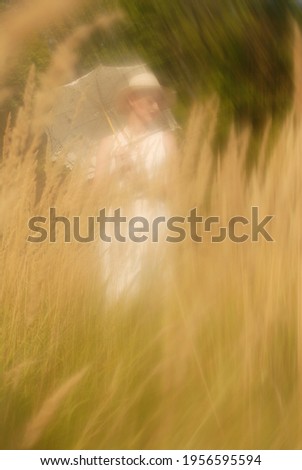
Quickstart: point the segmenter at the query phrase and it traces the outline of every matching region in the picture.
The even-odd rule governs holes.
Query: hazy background
[[[1,123],[0,208],[0,416],[0,443],[2,449],[300,449],[302,444],[301,413],[302,384],[301,379],[301,153],[302,45],[298,26],[301,16],[301,4],[293,1],[136,0],[104,1],[1,1],[0,32]],[[54,88],[87,73],[100,63],[129,64],[140,56],[166,84],[178,91],[178,102],[174,112],[181,127],[178,152],[168,169],[167,197],[172,211],[184,215],[194,206],[203,215],[219,215],[225,223],[233,215],[250,216],[251,206],[259,206],[260,215],[275,214],[269,230],[276,242],[235,244],[231,242],[194,244],[190,239],[176,246],[162,246],[139,278],[139,292],[133,299],[125,295],[109,306],[106,300],[106,284],[102,278],[99,243],[65,245],[61,237],[57,243],[28,244],[28,217],[48,214],[49,207],[55,205],[59,214],[87,216],[112,200],[112,181],[106,180],[98,189],[88,186],[76,167],[63,181],[62,162],[52,163],[43,144],[43,134],[54,97]]]

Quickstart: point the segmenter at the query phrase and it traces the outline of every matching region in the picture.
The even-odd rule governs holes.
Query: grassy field
[[[245,174],[244,159],[249,137],[248,129],[238,135],[233,131],[223,158],[215,163],[211,148],[212,135],[217,117],[215,102],[194,106],[184,135],[180,156],[174,159],[169,170],[171,177],[167,198],[173,215],[187,215],[190,208],[196,207],[202,216],[218,215],[224,223],[235,214],[250,218],[252,206],[259,206],[260,219],[269,214],[275,215],[267,227],[275,242],[258,241],[211,243],[205,234],[204,243],[193,243],[189,236],[183,243],[158,246],[152,263],[146,263],[139,281],[139,292],[134,296],[122,295],[114,302],[107,302],[107,286],[102,277],[100,242],[81,244],[74,242],[65,244],[60,236],[57,243],[28,243],[28,219],[36,215],[47,215],[50,206],[56,206],[58,214],[87,216],[110,201],[110,181],[106,181],[99,191],[90,187],[76,170],[60,185],[60,165],[46,161],[44,193],[35,205],[36,165],[35,138],[44,122],[48,84],[52,82],[58,62],[56,57],[47,75],[43,78],[39,92],[35,91],[33,76],[29,78],[23,107],[13,128],[7,130],[0,172],[0,258],[1,262],[0,295],[0,447],[4,449],[300,449],[302,444],[301,411],[302,388],[301,375],[302,348],[301,297],[301,158],[302,140],[301,111],[301,89],[297,86],[294,108],[276,137],[272,149],[268,124],[258,165],[248,180]],[[296,84],[301,83],[301,62],[296,59]],[[297,41],[295,50],[297,58],[301,57],[301,43]],[[268,163],[268,147],[272,150]]]

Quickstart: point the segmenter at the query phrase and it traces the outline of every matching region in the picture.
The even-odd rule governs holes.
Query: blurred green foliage
[[[187,102],[205,97],[211,92],[217,92],[229,111],[230,109],[238,119],[247,118],[257,125],[269,114],[282,113],[289,105],[292,91],[291,36],[291,15],[293,5],[290,0],[226,0],[222,2],[218,0],[149,0],[145,2],[138,0],[120,0],[120,3],[127,12],[130,18],[125,36],[130,47],[134,47],[158,72],[169,78],[178,91],[181,98]]]
[[[125,20],[106,31],[96,30],[84,44],[79,52],[78,76],[85,73],[101,62],[106,63],[123,64],[135,61],[139,57],[146,61],[162,80],[176,89],[179,98],[176,114],[182,124],[185,120],[192,101],[203,100],[214,92],[221,98],[221,120],[217,125],[218,138],[217,147],[223,146],[227,133],[227,126],[232,116],[239,123],[250,122],[255,132],[260,132],[267,117],[272,115],[275,120],[281,119],[290,106],[293,91],[291,49],[291,21],[293,16],[301,20],[301,6],[294,0],[206,0],[87,0],[86,4],[77,10],[60,24],[36,38],[27,48],[12,81],[21,88],[25,81],[29,63],[33,60],[39,71],[47,66],[53,48],[78,24],[90,22],[97,14],[111,12],[120,7],[126,14]],[[17,94],[16,103],[20,100]]]

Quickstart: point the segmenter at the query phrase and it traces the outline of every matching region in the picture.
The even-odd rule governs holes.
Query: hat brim
[[[138,92],[155,92],[159,94],[161,101],[160,109],[163,110],[170,108],[175,104],[176,98],[176,93],[172,90],[168,88],[160,86],[156,87],[150,86],[151,87],[141,86],[129,86],[122,89],[117,95],[115,102],[115,107],[119,113],[126,114],[130,111],[129,98],[133,93]]]

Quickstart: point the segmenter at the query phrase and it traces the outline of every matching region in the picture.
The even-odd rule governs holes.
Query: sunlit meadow
[[[170,163],[168,188],[166,196],[172,215],[187,215],[190,208],[196,207],[202,216],[219,215],[224,222],[236,214],[250,218],[251,206],[258,206],[261,218],[268,214],[275,215],[267,228],[275,241],[235,243],[227,239],[222,243],[195,243],[188,237],[183,243],[158,246],[151,264],[147,263],[139,279],[139,292],[134,296],[123,295],[109,303],[106,283],[102,278],[101,242],[65,244],[59,236],[57,243],[28,243],[28,219],[36,215],[48,215],[49,207],[55,206],[60,215],[91,215],[110,202],[112,181],[104,181],[101,189],[89,184],[77,168],[62,182],[60,162],[53,163],[47,154],[44,164],[38,163],[37,146],[52,98],[49,88],[69,79],[78,43],[90,31],[88,25],[78,29],[55,52],[48,70],[38,79],[32,69],[24,95],[24,104],[15,123],[7,125],[0,169],[0,257],[1,261],[0,344],[0,444],[2,449],[297,449],[302,446],[301,407],[302,392],[301,373],[302,349],[301,296],[301,151],[302,147],[301,90],[297,87],[293,109],[273,139],[269,122],[260,151],[259,164],[247,179],[244,164],[250,129],[231,132],[227,148],[221,159],[214,158],[211,144],[218,112],[215,99],[193,106],[186,126],[181,135],[180,151]],[[6,35],[1,28],[1,57],[17,58],[17,52],[35,24],[52,21],[73,4],[52,2],[47,19],[39,3],[4,18],[7,25]],[[295,46],[296,61],[295,82],[302,83],[301,44],[298,39]],[[37,201],[36,186],[45,177],[43,191]],[[111,18],[103,18],[103,27],[110,27]]]

